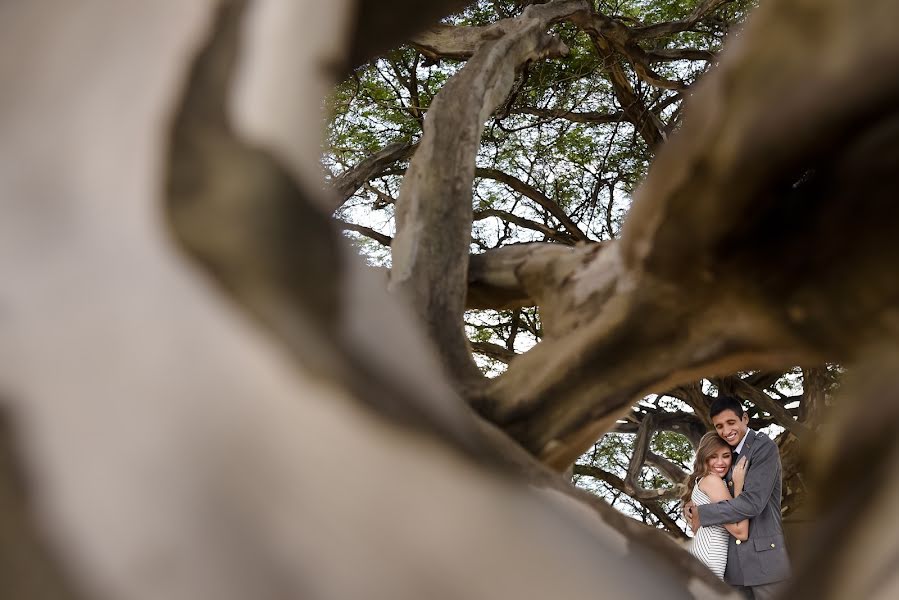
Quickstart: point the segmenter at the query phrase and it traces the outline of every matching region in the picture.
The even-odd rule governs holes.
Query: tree
[[[368,27],[376,3],[158,2],[126,7],[99,1],[69,8],[32,3],[4,6],[0,39],[23,52],[2,54],[11,97],[0,106],[3,216],[0,225],[0,264],[4,273],[0,381],[3,410],[0,549],[22,563],[0,562],[6,587],[19,597],[188,598],[503,596],[626,596],[707,597],[724,589],[672,541],[570,486],[558,475],[649,390],[663,393],[703,378],[753,370],[751,376],[830,361],[859,366],[831,444],[820,443],[821,521],[814,566],[796,580],[817,597],[883,593],[896,583],[888,564],[894,554],[895,438],[895,278],[886,277],[896,260],[894,190],[898,46],[894,40],[895,4],[786,1],[761,5],[710,73],[693,86],[675,132],[660,131],[655,118],[621,106],[654,158],[615,240],[570,246],[557,239],[577,235],[555,214],[556,241],[492,249],[469,261],[473,184],[482,123],[508,97],[521,65],[565,53],[566,43],[545,33],[554,22],[585,31],[597,50],[627,55],[637,76],[671,86],[672,75],[645,70],[649,49],[627,35],[648,31],[582,2],[555,1],[518,10],[503,2],[509,22],[451,37],[463,49],[473,36],[476,49],[432,101],[398,197],[390,280],[363,265],[343,242],[329,215],[341,201],[320,185],[321,104],[337,76],[461,7],[456,2],[434,2],[422,13],[397,0],[384,28]],[[497,298],[539,305],[542,339],[493,380],[484,379],[471,358],[462,326],[467,298]],[[193,265],[174,254],[153,215],[158,196],[164,199],[167,224]],[[703,2],[683,20],[698,19],[721,3]],[[433,38],[413,38],[431,53]]]
[[[520,350],[529,350],[544,337],[542,316],[552,328],[558,318],[541,293],[513,283],[521,255],[554,252],[561,257],[570,250],[546,247],[550,243],[569,248],[589,245],[593,254],[617,239],[631,194],[660,142],[679,127],[683,100],[720,51],[723,37],[744,18],[748,2],[662,3],[620,2],[585,12],[582,3],[555,4],[564,16],[547,16],[565,45],[564,55],[537,62],[529,58],[511,68],[516,77],[484,126],[480,113],[468,120],[471,133],[461,138],[478,148],[466,150],[465,167],[475,171],[460,183],[450,180],[465,171],[458,165],[431,161],[425,170],[445,178],[415,201],[434,208],[421,224],[408,226],[443,249],[449,242],[433,235],[438,228],[456,241],[456,252],[430,251],[443,261],[417,270],[434,275],[412,293],[415,307],[432,306],[432,297],[456,299],[456,305],[443,312],[421,315],[444,348],[446,369],[462,394],[477,406],[488,382],[471,367],[471,350],[492,375],[500,374]],[[517,26],[527,3],[479,1],[443,24],[414,37],[410,45],[395,50],[360,67],[340,85],[331,103],[330,150],[326,158],[338,196],[335,207],[345,229],[376,242],[375,246],[355,238],[372,263],[387,265],[396,225],[396,208],[408,162],[422,142],[426,114],[439,113],[444,105],[453,106],[444,117],[458,124],[462,97],[476,90],[462,68],[484,41]],[[684,433],[694,446],[709,426],[705,416],[710,399],[693,383],[672,390],[649,388],[668,395],[637,408],[615,431],[639,436],[642,452],[630,455],[627,468],[607,470],[595,462],[577,471],[631,497],[639,509],[660,517],[654,522],[683,538],[685,525],[672,521],[679,486],[687,475],[682,468],[690,459],[676,456],[646,455],[649,441],[661,430]],[[754,404],[753,427],[775,425],[786,432],[779,444],[796,454],[798,438],[819,426],[821,413],[805,413],[800,373],[787,372],[717,377],[713,387],[724,387]],[[787,515],[801,505],[803,489],[798,460],[784,456],[791,495]],[[557,461],[556,468],[564,468],[593,443],[589,433]],[[646,491],[636,480],[644,467],[649,467],[664,487]],[[573,322],[547,334],[562,337],[584,320],[576,314]],[[458,228],[448,227],[448,205],[460,209]],[[465,340],[459,317],[462,298],[466,300]],[[461,254],[473,248],[466,280]],[[552,392],[538,402],[554,402]],[[552,422],[540,415],[541,427]]]

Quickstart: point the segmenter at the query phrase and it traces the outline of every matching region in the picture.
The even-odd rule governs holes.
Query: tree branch
[[[682,542],[686,542],[689,538],[682,528],[671,518],[661,505],[661,502],[643,502],[643,504],[659,521],[664,527],[666,531]]]
[[[695,8],[693,12],[684,20],[667,22],[639,27],[634,27],[631,31],[631,35],[636,39],[645,39],[654,38],[681,32],[691,29],[697,23],[710,14],[722,5],[733,0],[706,0]]]
[[[379,151],[371,155],[332,179],[331,184],[337,192],[334,205],[327,208],[332,212],[338,210],[359,188],[372,179],[382,174],[386,168],[401,160],[409,159],[416,150],[418,142],[396,141],[386,146]]]
[[[628,417],[627,423],[615,425],[616,432],[636,434],[643,420],[648,414],[652,414],[655,421],[655,431],[670,431],[678,433],[687,438],[695,448],[704,434],[709,428],[704,420],[695,413],[691,413],[679,411],[673,412],[662,410],[655,411],[650,413],[643,410],[639,412],[632,410]],[[675,393],[671,392],[665,395],[671,395],[680,399]]]
[[[661,490],[645,490],[641,488],[636,489],[624,480],[596,466],[576,463],[573,466],[573,473],[577,475],[584,475],[596,478],[604,482],[641,503],[648,502],[655,502],[675,500],[683,493],[682,489],[676,488]]]
[[[394,239],[378,232],[371,228],[364,226],[343,221],[338,221],[339,226],[346,231],[353,231],[361,234],[382,244],[383,246],[390,247]]]
[[[682,484],[688,474],[683,469],[673,462],[662,456],[656,454],[649,450],[646,455],[646,463],[655,467],[670,481],[675,484]]]
[[[486,209],[477,211],[473,213],[473,220],[478,221],[493,217],[515,225],[541,233],[548,238],[567,245],[574,245],[576,242],[569,234],[559,231],[548,226],[516,215],[506,211],[495,209]]]
[[[531,199],[556,218],[559,222],[569,233],[575,241],[587,241],[588,237],[570,218],[558,204],[534,187],[515,177],[497,169],[478,167],[475,171],[475,176],[487,178],[504,183],[512,189]]]
[[[471,346],[473,351],[495,360],[508,364],[517,354],[503,346],[488,342],[472,341]]]
[[[485,42],[495,40],[503,35],[503,21],[485,26],[458,26],[438,24],[413,36],[410,41],[412,45],[425,56],[433,61],[441,59],[449,59],[466,60],[472,57]]]
[[[571,110],[533,107],[528,107],[516,107],[510,112],[513,114],[528,114],[547,119],[565,119],[573,122],[593,124],[606,124],[619,122],[624,117],[622,112],[605,113],[595,112],[580,112]]]
[[[678,48],[676,49],[661,49],[645,52],[645,58],[648,63],[684,60],[713,61],[718,57],[716,53],[708,50],[684,48]]]
[[[826,388],[827,374],[826,367],[802,367],[803,381],[803,395],[800,402],[799,419],[801,423],[821,423],[823,414],[826,407]]]
[[[612,85],[613,92],[627,120],[633,124],[649,148],[654,149],[664,141],[663,126],[658,116],[647,108],[636,94],[608,39],[588,22],[582,25],[590,37],[597,52],[603,60],[603,66]]]
[[[468,285],[466,307],[470,309],[477,308],[516,308],[535,305],[536,300],[530,294],[517,274],[517,269],[527,258],[531,251],[544,245],[528,244],[520,244],[504,247],[479,254],[471,255],[468,273]]]
[[[390,288],[409,299],[429,334],[441,351],[445,367],[461,388],[477,388],[483,384],[483,377],[472,359],[461,324],[468,279],[468,257],[472,219],[472,185],[475,173],[475,160],[485,119],[507,95],[514,81],[517,69],[527,61],[564,54],[567,50],[563,42],[544,33],[549,24],[574,12],[587,10],[584,1],[570,1],[528,7],[520,17],[500,22],[504,35],[483,45],[458,73],[451,78],[434,99],[429,110],[422,139],[407,171],[397,203],[397,232],[393,245],[393,264]]]
[[[774,421],[801,439],[805,439],[809,431],[806,425],[798,421],[780,404],[763,391],[747,383],[738,375],[732,375],[713,379],[713,381],[721,391],[747,400],[761,410],[770,414]]]
[[[431,26],[441,18],[463,8],[471,0],[437,0],[423,4],[414,0],[359,0],[353,31],[352,45],[348,57],[348,64],[350,69],[362,64],[381,53],[399,45],[410,36],[414,36],[424,28]]]

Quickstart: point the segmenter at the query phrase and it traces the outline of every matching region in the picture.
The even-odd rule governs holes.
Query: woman
[[[687,491],[683,498],[685,502],[690,499],[697,505],[732,499],[724,479],[732,463],[732,449],[714,432],[709,432],[703,436],[698,447],[693,472],[686,481]],[[744,542],[748,537],[748,520],[743,520],[738,523],[721,526],[702,526],[695,534],[690,547],[690,552],[699,559],[720,578],[723,579],[727,558],[729,535]],[[746,471],[746,458],[742,457],[734,468],[732,478],[735,497],[742,492]]]

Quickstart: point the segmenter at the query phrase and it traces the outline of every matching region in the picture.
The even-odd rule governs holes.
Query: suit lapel
[[[756,432],[747,428],[747,433],[743,445],[742,450],[740,453],[740,459],[744,456],[749,456],[751,448],[756,438]],[[733,481],[732,479],[733,469],[737,461],[734,461],[727,473],[725,478],[729,492],[730,492],[733,497]]]
[[[742,451],[740,453],[740,457],[746,456],[750,456],[750,451],[758,433],[752,430],[747,430],[747,435],[743,447]]]

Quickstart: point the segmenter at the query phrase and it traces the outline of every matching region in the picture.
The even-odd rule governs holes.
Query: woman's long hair
[[[684,503],[691,500],[692,493],[696,480],[708,474],[708,460],[715,451],[722,447],[730,450],[730,446],[715,432],[707,432],[701,439],[697,449],[693,467],[693,471],[684,482],[686,491],[682,499]]]

